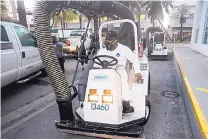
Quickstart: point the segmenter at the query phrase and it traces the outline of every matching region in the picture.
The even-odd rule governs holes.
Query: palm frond
[[[180,7],[175,10],[175,14],[174,12],[172,16],[175,16],[177,19],[179,17],[192,18],[194,17],[194,15],[191,11],[187,6],[188,5],[182,4],[184,5],[180,5]]]

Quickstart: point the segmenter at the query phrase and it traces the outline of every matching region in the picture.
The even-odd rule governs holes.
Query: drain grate
[[[160,94],[163,96],[169,98],[177,98],[181,95],[180,94],[174,91],[164,91]]]

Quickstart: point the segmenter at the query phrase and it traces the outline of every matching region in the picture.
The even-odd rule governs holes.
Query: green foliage
[[[172,1],[165,1],[159,0],[161,1],[149,1],[145,3],[147,13],[148,17],[149,18],[150,18],[152,23],[158,18],[163,19],[164,17],[163,13],[163,9],[165,9],[165,12],[169,14],[169,8],[172,7]]]
[[[57,13],[52,13],[51,15],[51,19],[53,19],[54,16],[54,18],[54,24],[62,23],[61,22],[61,20],[64,20],[66,22],[71,22],[79,19],[79,15],[72,10],[70,9],[62,9],[62,12],[61,10],[60,14],[53,16]]]

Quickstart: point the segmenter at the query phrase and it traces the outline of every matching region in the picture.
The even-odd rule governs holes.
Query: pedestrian
[[[56,55],[58,59],[60,66],[64,74],[65,70],[64,63],[65,63],[64,52],[63,51],[64,47],[63,42],[62,44],[59,40],[58,42],[55,36],[52,36],[52,40],[55,48]]]

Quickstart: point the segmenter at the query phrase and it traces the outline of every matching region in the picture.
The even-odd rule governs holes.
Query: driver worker
[[[118,61],[117,65],[114,67],[113,68],[119,73],[121,77],[122,87],[122,96],[123,102],[122,100],[123,109],[123,113],[130,113],[134,112],[134,108],[131,106],[130,105],[130,99],[128,94],[129,94],[128,76],[125,67],[126,67],[127,59],[131,64],[132,62],[135,72],[135,77],[136,81],[140,81],[142,77],[140,73],[141,73],[140,68],[140,63],[138,58],[135,53],[132,52],[131,49],[126,46],[119,43],[118,42],[118,36],[116,32],[114,31],[108,31],[106,35],[105,42],[104,42],[106,49],[103,49],[98,52],[97,56],[100,55],[107,55],[115,57]]]

